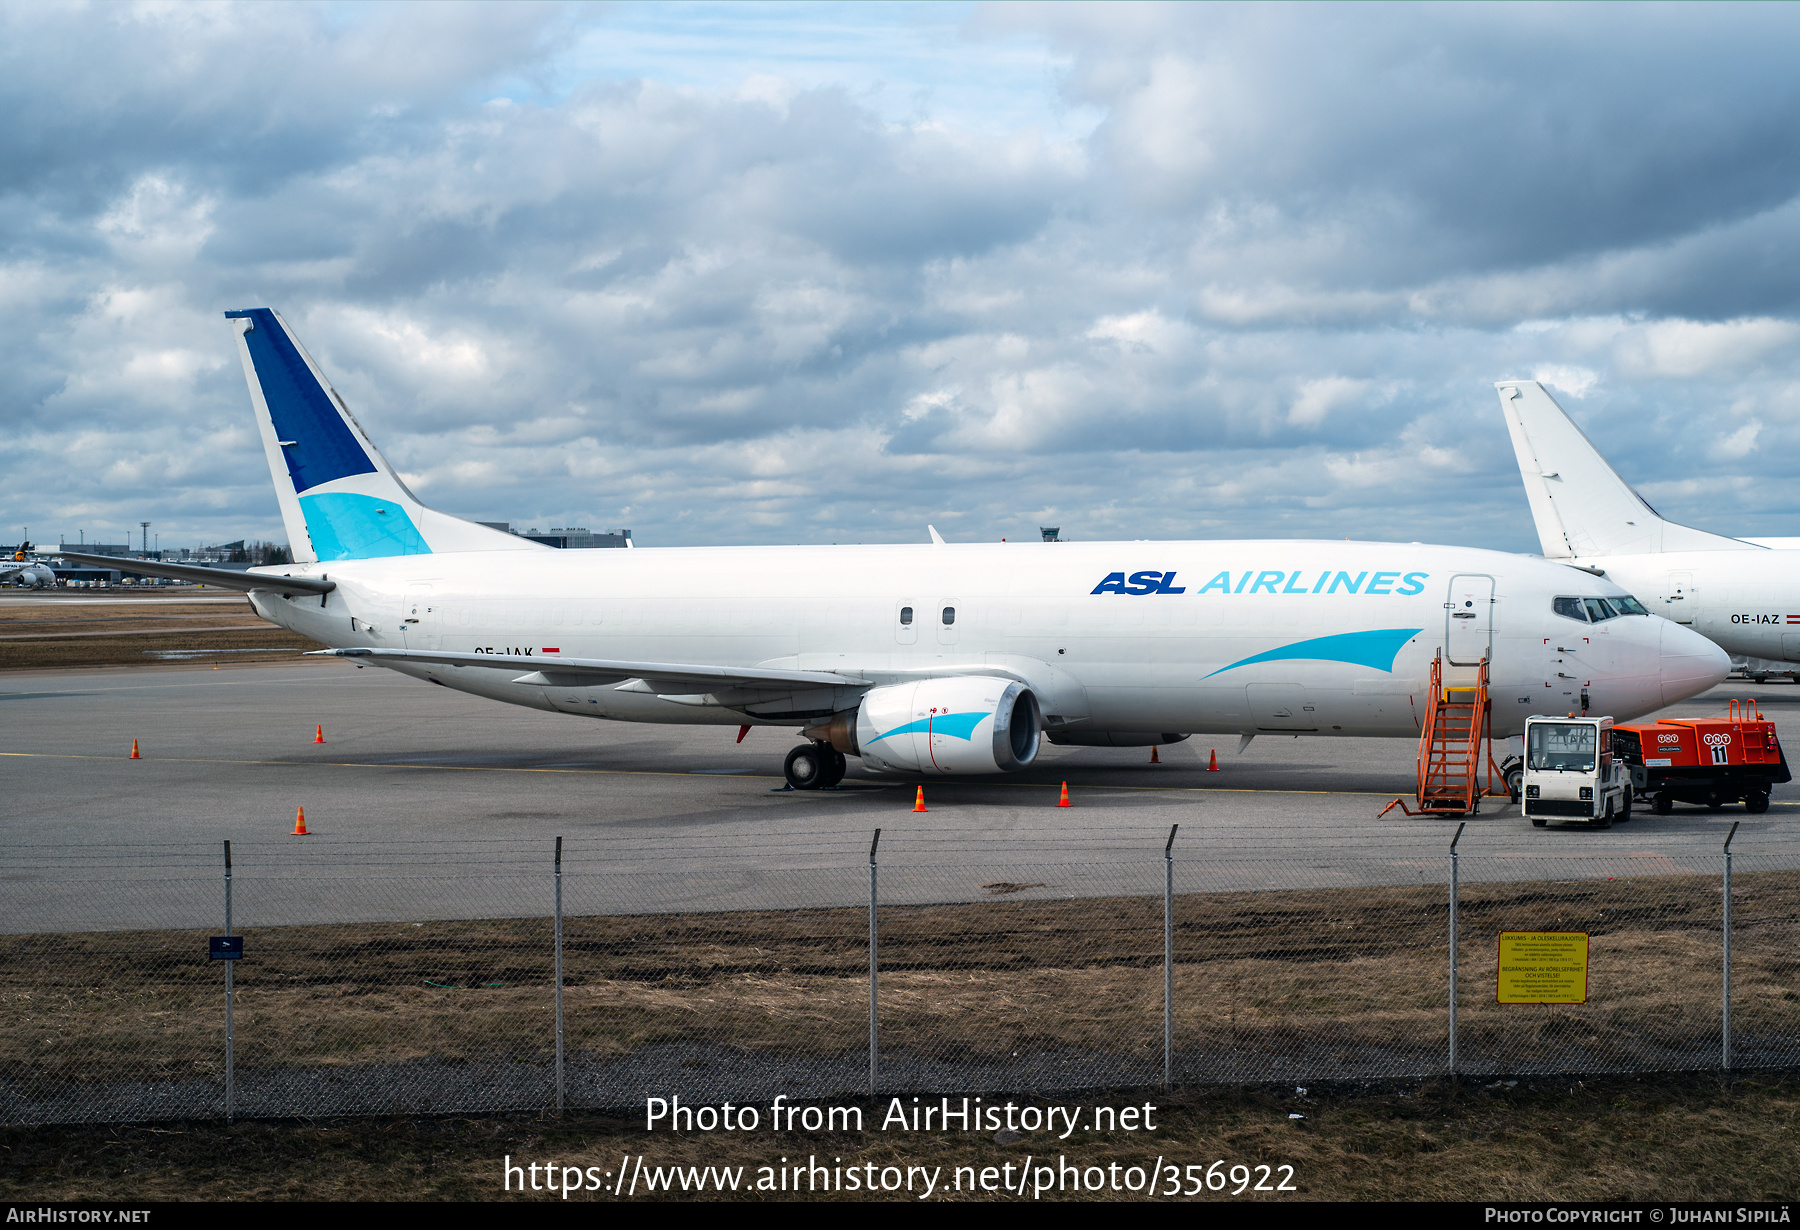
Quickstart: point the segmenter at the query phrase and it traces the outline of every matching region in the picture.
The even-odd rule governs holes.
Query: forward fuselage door
[[[406,647],[412,649],[438,649],[438,623],[431,586],[415,586],[406,590],[400,624]]]
[[[1446,603],[1445,655],[1447,665],[1473,667],[1491,656],[1494,591],[1494,581],[1490,575],[1460,574],[1451,578]]]
[[[1665,593],[1665,616],[1678,624],[1691,625],[1696,621],[1699,604],[1691,573],[1670,573],[1667,579]]]

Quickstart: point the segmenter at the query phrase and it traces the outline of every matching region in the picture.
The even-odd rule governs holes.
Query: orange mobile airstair
[[[1416,808],[1397,797],[1379,815],[1383,816],[1398,806],[1407,815],[1465,816],[1476,813],[1482,795],[1509,793],[1493,787],[1498,768],[1492,755],[1490,722],[1489,665],[1485,658],[1480,662],[1473,685],[1443,686],[1443,657],[1434,658],[1431,674],[1431,688],[1419,745]],[[1487,762],[1488,783],[1485,789],[1480,779],[1484,750]]]

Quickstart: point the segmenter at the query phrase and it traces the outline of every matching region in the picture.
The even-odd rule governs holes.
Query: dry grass
[[[1624,881],[1474,886],[1463,891],[1462,1053],[1510,1070],[1592,1066],[1579,1052],[1645,1067],[1703,1067],[1715,1058],[1719,976],[1717,886],[1697,877],[1652,877]],[[1195,896],[1177,898],[1177,1050],[1215,1056],[1332,1056],[1344,1071],[1382,1071],[1381,1057],[1442,1054],[1447,996],[1443,890],[1396,888]],[[548,919],[251,929],[237,974],[237,1054],[243,1067],[342,1067],[416,1059],[539,1058],[553,1050],[551,923]],[[1161,1059],[1161,902],[1127,898],[883,908],[882,1044],[895,1052],[976,1062],[1017,1053],[1055,1051]],[[669,1043],[774,1054],[843,1055],[866,1040],[867,915],[852,909],[569,919],[565,926],[566,1035],[572,1053],[607,1058]],[[217,1071],[223,1011],[221,966],[206,961],[199,932],[0,936],[0,1076],[53,1084]],[[1800,872],[1739,876],[1734,1019],[1741,1039],[1776,1039],[1800,1056]],[[1591,1002],[1571,1007],[1500,1007],[1493,1002],[1494,933],[1513,926],[1592,932]]]
[[[137,592],[118,590],[112,596],[139,598],[143,601],[81,601],[61,596],[14,599],[0,604],[0,638],[26,637],[30,639],[0,639],[0,670],[156,663],[155,653],[174,651],[195,654],[189,661],[218,662],[285,660],[321,646],[262,620],[245,600],[198,602],[148,589]],[[168,632],[170,628],[205,630]],[[248,630],[240,625],[262,625]]]
[[[1156,1133],[1081,1134],[1066,1142],[1042,1132],[1003,1146],[986,1136],[864,1133],[728,1136],[646,1134],[639,1119],[591,1115],[370,1119],[317,1122],[0,1129],[0,1197],[20,1201],[483,1200],[557,1200],[550,1193],[502,1194],[501,1160],[616,1169],[623,1154],[643,1154],[647,1165],[760,1166],[813,1155],[854,1165],[926,1165],[988,1167],[1065,1155],[1082,1166],[1145,1165],[1159,1155],[1180,1166],[1226,1161],[1294,1166],[1298,1193],[1238,1199],[1407,1201],[1448,1200],[1734,1201],[1788,1199],[1800,1123],[1800,1091],[1792,1080],[1669,1078],[1525,1081],[1510,1090],[1439,1084],[1390,1090],[1314,1089],[1306,1099],[1266,1090],[1162,1091],[1123,1089],[1015,1101],[1120,1106],[1150,1102],[1158,1106]],[[870,1128],[879,1123],[884,1104],[865,1102]],[[1143,1199],[1108,1192],[1085,1199]],[[575,1200],[616,1199],[604,1190]],[[950,1192],[939,1199],[984,1199]]]

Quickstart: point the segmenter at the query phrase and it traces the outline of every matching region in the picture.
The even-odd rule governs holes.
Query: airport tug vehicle
[[[1531,716],[1526,723],[1522,785],[1523,813],[1535,827],[1544,827],[1551,818],[1584,820],[1594,827],[1605,828],[1628,817],[1633,797],[1632,779],[1623,760],[1617,755],[1612,717],[1570,717]]]
[[[1772,785],[1792,780],[1773,722],[1766,720],[1753,703],[1733,700],[1727,717],[1696,719],[1663,719],[1655,724],[1618,726],[1612,733],[1616,758],[1625,764],[1635,792],[1650,799],[1657,814],[1668,814],[1676,801],[1716,808],[1741,801],[1751,815],[1767,812]]]

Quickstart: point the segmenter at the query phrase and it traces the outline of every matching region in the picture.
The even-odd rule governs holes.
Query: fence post
[[[1724,844],[1723,892],[1722,1001],[1722,1069],[1729,1073],[1732,1065],[1731,1006],[1731,982],[1732,970],[1731,949],[1732,927],[1731,909],[1732,901],[1732,858],[1731,843],[1740,822],[1734,822]]]
[[[876,1093],[878,1076],[877,981],[878,957],[877,914],[877,849],[881,832],[879,826],[874,832],[869,854],[869,1092],[872,1097]]]
[[[556,839],[554,861],[555,911],[555,1090],[556,1111],[559,1115],[563,1112],[565,1104],[563,968],[562,850],[563,838],[559,835]]]
[[[1164,1089],[1172,1089],[1173,995],[1173,880],[1172,847],[1179,825],[1173,823],[1165,848],[1164,939],[1164,987],[1165,995],[1164,1018]]]
[[[225,1110],[227,1122],[233,1122],[235,1112],[234,999],[234,960],[225,960],[226,1021],[225,1052]],[[224,919],[226,936],[232,935],[232,866],[229,840],[223,840],[224,871]]]
[[[1459,950],[1458,912],[1459,902],[1459,856],[1457,847],[1467,822],[1460,822],[1450,847],[1449,941],[1448,982],[1449,997],[1448,1008],[1448,1071],[1453,1077],[1457,1071],[1457,981]]]

